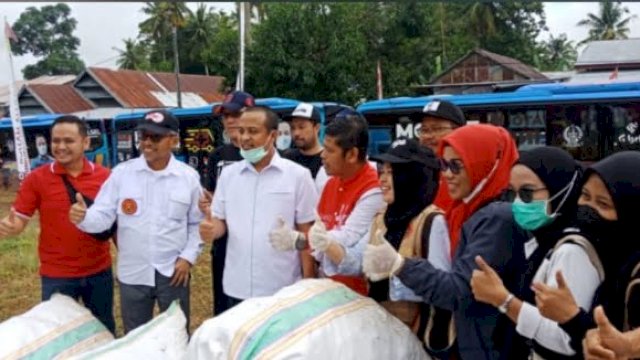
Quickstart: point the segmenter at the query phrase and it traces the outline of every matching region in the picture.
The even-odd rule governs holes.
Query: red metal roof
[[[128,70],[116,70],[91,67],[86,70],[110,93],[125,107],[134,108],[148,108],[165,106],[151,92],[161,92],[165,91],[176,92],[175,74],[171,73],[151,72]],[[197,94],[208,102],[220,101],[223,97],[220,91],[225,78],[216,76],[180,74],[181,92],[191,92]]]
[[[32,84],[26,85],[26,89],[43,104],[42,105],[49,109],[54,113],[69,113],[93,109],[94,107],[91,103],[80,95],[75,89],[71,83],[61,85],[39,84]]]

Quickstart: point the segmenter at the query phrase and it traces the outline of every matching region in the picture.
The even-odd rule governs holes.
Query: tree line
[[[381,64],[385,97],[410,94],[410,86],[425,83],[471,49],[478,47],[517,59],[542,71],[569,70],[575,61],[578,47],[563,34],[538,41],[539,35],[548,31],[542,1],[508,1],[496,2],[422,2],[418,1],[350,3],[273,3],[251,2],[243,3],[249,14],[245,30],[247,34],[245,87],[259,97],[279,96],[307,100],[332,100],[351,103],[375,97],[376,63]],[[176,51],[179,55],[180,71],[184,73],[218,75],[226,77],[228,88],[234,87],[238,66],[239,51],[238,8],[233,12],[215,11],[206,4],[200,4],[194,11],[181,2],[147,2],[141,10],[146,16],[136,35],[124,40],[118,51],[117,65],[123,69],[173,71]],[[20,41],[12,48],[16,55],[31,53],[41,60],[24,68],[23,73],[27,79],[43,75],[79,73],[85,66],[76,52],[81,41],[73,34],[77,23],[66,3],[27,8],[13,26]],[[593,40],[627,38],[629,31],[630,11],[618,2],[603,1],[598,14],[590,14],[576,25],[589,27],[589,37],[580,43]],[[173,36],[177,36],[177,49],[174,45]]]

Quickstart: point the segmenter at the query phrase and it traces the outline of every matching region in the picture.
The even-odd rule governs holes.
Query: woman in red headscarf
[[[504,128],[488,125],[468,125],[457,129],[443,139],[440,144],[441,170],[453,203],[446,216],[450,233],[452,256],[452,271],[448,272],[436,269],[427,261],[402,257],[386,241],[379,245],[368,245],[363,258],[363,271],[370,277],[396,276],[427,303],[453,312],[457,335],[457,356],[463,359],[501,359],[516,358],[513,352],[523,341],[515,332],[513,324],[494,307],[475,301],[469,283],[472,273],[476,266],[474,259],[478,254],[484,257],[513,289],[521,289],[521,276],[525,262],[524,245],[529,236],[514,222],[510,203],[497,201],[502,192],[507,188],[511,169],[518,158],[516,145],[510,135]]]

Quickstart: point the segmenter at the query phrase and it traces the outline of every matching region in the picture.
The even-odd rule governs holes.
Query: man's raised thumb
[[[210,221],[214,220],[213,219],[212,213],[210,209],[207,209],[207,211],[205,211],[205,220]]]
[[[76,200],[76,203],[84,207],[86,207],[86,204],[82,195],[78,191],[75,196]]]
[[[594,319],[600,331],[608,331],[612,326],[609,320],[605,314],[603,309],[602,306],[599,306],[595,308],[594,313]]]
[[[480,271],[491,273],[493,272],[493,270],[485,261],[480,255],[479,255],[475,257],[475,261]]]

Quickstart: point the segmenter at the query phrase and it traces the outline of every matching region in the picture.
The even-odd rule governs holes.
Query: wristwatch
[[[299,251],[301,251],[307,248],[308,244],[307,240],[304,234],[302,233],[298,233],[298,235],[295,241],[295,249]]]
[[[503,314],[504,314],[508,311],[508,307],[510,303],[514,298],[514,295],[510,293],[505,300],[498,308],[499,311]]]

